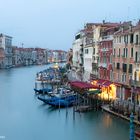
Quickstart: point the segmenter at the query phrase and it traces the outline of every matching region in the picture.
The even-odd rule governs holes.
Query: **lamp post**
[[[135,94],[136,90],[136,82],[137,72],[135,70],[134,77],[134,81],[133,90],[133,94],[132,92],[134,106],[133,107],[133,113],[135,113],[135,109],[136,103],[135,99],[136,97],[136,92]]]
[[[132,100],[131,98],[131,104],[133,101],[133,110],[130,115],[130,135],[129,140],[134,140],[134,120],[135,106],[135,94],[134,87],[135,83],[133,86],[132,81],[131,79],[131,96]]]
[[[134,140],[134,118],[133,111],[130,116],[130,139],[128,140]]]
[[[135,70],[134,77],[134,81],[131,79],[130,83],[131,87],[131,103],[133,103],[133,113],[135,113],[136,100],[135,102],[136,92],[135,94],[136,90],[136,72]]]
[[[137,73],[135,70],[134,77],[134,81],[133,83],[131,78],[131,95],[132,97],[131,102],[133,102],[133,111],[131,112],[130,119],[130,140],[134,140],[134,130],[135,132],[134,127],[134,121],[135,107],[136,104],[135,99],[136,85],[136,81]]]

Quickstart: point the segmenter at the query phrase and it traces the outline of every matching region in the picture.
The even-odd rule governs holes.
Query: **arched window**
[[[134,76],[134,80],[138,79],[137,78],[137,72],[135,70]]]
[[[128,49],[126,47],[126,58],[128,54]]]
[[[119,49],[119,57],[120,55],[120,47]]]
[[[136,52],[135,55],[135,60],[137,63],[138,59],[138,52]]]
[[[123,57],[125,57],[125,48],[123,48]]]
[[[114,57],[116,52],[115,48],[114,47]]]
[[[131,57],[133,57],[133,48],[131,48]]]

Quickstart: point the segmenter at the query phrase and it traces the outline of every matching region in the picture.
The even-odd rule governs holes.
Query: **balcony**
[[[102,52],[106,52],[110,50],[107,48],[103,48],[99,50]]]
[[[140,43],[134,43],[135,48],[136,47],[140,47]]]
[[[139,64],[140,64],[140,60],[138,59],[139,60],[135,60],[134,63]]]
[[[99,63],[99,67],[107,68],[107,64],[105,63]]]
[[[102,39],[102,41],[113,40],[113,36],[111,35],[106,35],[108,36],[103,36]]]
[[[117,72],[121,72],[122,70],[122,68],[113,67],[113,71]]]
[[[130,80],[129,81],[130,85],[133,86],[140,87],[140,81]]]

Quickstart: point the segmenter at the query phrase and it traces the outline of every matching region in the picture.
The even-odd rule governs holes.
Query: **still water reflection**
[[[67,113],[66,109],[61,109],[60,111],[49,106],[44,104],[38,100],[34,94],[33,88],[34,88],[35,73],[48,67],[46,66],[34,66],[32,67],[27,67],[17,68],[6,70],[0,70],[0,136],[4,136],[6,140],[50,140],[48,139],[55,140],[129,140],[129,123],[123,120],[119,120],[118,118],[101,111],[96,111],[80,114],[76,112],[74,120],[73,113],[73,109],[69,108]]]

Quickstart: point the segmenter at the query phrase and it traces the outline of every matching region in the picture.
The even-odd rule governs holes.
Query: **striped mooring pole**
[[[133,111],[130,116],[130,140],[134,140],[134,118]]]

